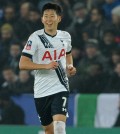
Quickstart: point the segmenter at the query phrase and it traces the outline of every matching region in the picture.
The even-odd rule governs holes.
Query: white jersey
[[[37,98],[48,96],[56,93],[69,90],[68,81],[68,79],[66,73],[66,54],[71,52],[71,37],[69,33],[64,31],[58,30],[57,29],[57,34],[54,36],[53,37],[44,32],[44,29],[34,32],[31,36],[30,36],[23,50],[22,55],[32,58],[32,60],[34,63],[41,64],[48,64],[53,61],[57,61],[59,65],[57,69],[53,70],[47,70],[43,69],[39,70],[35,70],[34,92],[34,97]]]

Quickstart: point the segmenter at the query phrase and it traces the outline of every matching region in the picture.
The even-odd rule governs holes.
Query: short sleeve
[[[37,49],[37,38],[35,34],[32,34],[29,38],[22,52],[22,55],[27,55],[25,56],[29,55],[33,56],[35,52]]]
[[[71,35],[67,32],[66,31],[67,41],[67,49],[66,54],[70,54],[71,52],[72,47],[71,44]]]

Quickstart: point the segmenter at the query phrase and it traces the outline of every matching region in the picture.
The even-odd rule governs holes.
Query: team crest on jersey
[[[32,41],[30,40],[28,40],[25,48],[26,50],[30,50],[32,45]]]
[[[63,48],[64,46],[63,40],[59,40],[62,42]]]

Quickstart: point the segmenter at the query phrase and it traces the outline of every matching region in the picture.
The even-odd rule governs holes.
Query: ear
[[[58,22],[61,22],[62,17],[60,15],[58,18]]]

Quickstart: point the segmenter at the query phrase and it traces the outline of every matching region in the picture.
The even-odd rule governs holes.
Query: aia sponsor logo
[[[50,51],[45,51],[44,56],[43,54],[42,61],[43,61],[47,59],[51,60],[51,61],[55,60],[59,60],[61,57],[65,56],[65,49],[61,49],[61,50],[58,54],[57,49],[56,51],[55,49],[53,54],[50,53]]]

